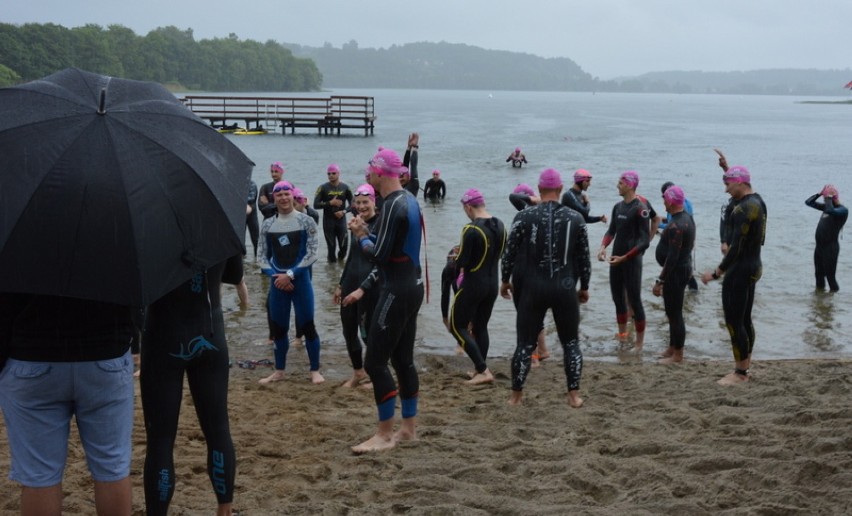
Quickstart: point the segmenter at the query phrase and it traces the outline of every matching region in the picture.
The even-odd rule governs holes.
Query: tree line
[[[68,67],[75,67],[92,72],[129,79],[152,81],[194,90],[224,91],[316,91],[322,86],[322,76],[312,59],[294,57],[290,50],[272,40],[262,43],[250,40],[240,40],[234,33],[225,38],[194,40],[192,29],[182,30],[172,26],[158,28],[141,37],[122,25],[111,25],[106,28],[93,24],[70,29],[56,24],[29,24],[17,25],[0,23],[0,86],[34,80]]]

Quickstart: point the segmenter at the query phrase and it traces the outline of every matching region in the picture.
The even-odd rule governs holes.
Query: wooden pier
[[[375,120],[374,97],[362,96],[332,96],[325,98],[291,97],[197,96],[191,95],[179,99],[198,116],[210,122],[211,126],[220,127],[235,123],[244,122],[246,130],[262,127],[273,133],[279,126],[285,136],[289,127],[290,134],[295,134],[296,128],[316,129],[319,135],[340,135],[343,129],[362,129],[365,136],[373,135]]]

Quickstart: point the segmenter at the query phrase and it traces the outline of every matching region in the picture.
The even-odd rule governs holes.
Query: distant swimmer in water
[[[511,162],[514,169],[516,167],[520,168],[524,164],[528,163],[526,157],[521,151],[520,147],[516,147],[512,153],[507,157],[506,162]]]
[[[848,217],[848,208],[840,203],[839,194],[836,187],[830,184],[824,186],[820,193],[812,195],[805,201],[806,205],[823,212],[817,227],[815,236],[816,244],[814,255],[814,259],[816,282],[816,289],[823,292],[827,280],[830,291],[835,292],[840,289],[835,276],[837,267],[839,252],[838,236]],[[816,201],[822,195],[824,202]]]

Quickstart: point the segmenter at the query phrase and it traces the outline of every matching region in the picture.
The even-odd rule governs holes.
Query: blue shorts
[[[75,416],[88,467],[94,480],[100,482],[113,482],[129,476],[131,457],[131,436],[134,419],[134,398],[133,363],[129,350],[124,356],[110,360],[82,362],[29,362],[10,359],[0,373],[0,407],[3,411],[11,455],[10,479],[28,487],[36,488],[53,486],[61,483],[66,461],[71,417]]]

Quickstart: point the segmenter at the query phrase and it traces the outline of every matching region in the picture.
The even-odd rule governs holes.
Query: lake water
[[[845,202],[852,196],[852,181],[848,172],[852,159],[852,105],[803,103],[796,97],[399,90],[335,90],[329,94],[374,96],[377,116],[375,135],[367,137],[355,129],[340,137],[318,136],[305,128],[295,135],[229,136],[257,165],[253,177],[258,186],[269,181],[268,164],[280,160],[287,168],[286,178],[311,195],[324,180],[328,163],[341,164],[343,181],[354,187],[362,183],[364,167],[379,145],[403,152],[408,133],[415,131],[421,134],[419,172],[422,184],[438,168],[449,188],[445,205],[424,205],[431,298],[419,312],[417,349],[451,355],[456,345],[440,321],[440,274],[448,249],[457,243],[461,227],[467,222],[458,200],[466,188],[477,187],[485,194],[489,211],[509,225],[516,212],[506,197],[518,182],[535,185],[539,171],[552,166],[568,177],[579,167],[590,170],[594,178],[589,192],[593,214],[609,213],[619,198],[615,187],[621,171],[637,169],[641,178],[638,190],[663,214],[660,185],[669,180],[681,185],[694,205],[697,228],[696,269],[702,271],[719,263],[718,223],[720,208],[727,200],[713,147],[723,149],[731,165],[742,164],[751,170],[754,189],[762,195],[768,207],[768,233],[763,251],[764,275],[758,285],[754,313],[756,332],[755,359],[852,357],[850,302],[852,287],[852,252],[842,239],[838,278],[842,290],[834,295],[814,293],[813,261],[814,231],[821,213],[805,206],[803,201],[827,183],[836,184]],[[587,360],[619,360],[614,309],[609,292],[607,266],[593,258],[606,228],[600,223],[588,227],[593,262],[590,303],[581,306],[581,344]],[[720,281],[687,295],[685,310],[687,325],[686,355],[691,358],[731,360],[730,341],[722,322]],[[233,357],[238,358],[267,358],[263,284],[255,264],[248,262],[253,307],[240,311],[232,291],[225,294]],[[343,266],[326,264],[323,238],[314,272],[317,324],[325,352],[345,353],[337,311],[330,298]],[[667,346],[668,330],[661,299],[650,295],[659,267],[653,257],[656,238],[644,258],[643,298],[648,322],[644,355],[650,358]],[[515,312],[512,302],[498,298],[490,325],[492,356],[510,356],[515,347]],[[518,145],[531,163],[522,169],[512,168],[503,160]],[[548,346],[561,355],[551,320],[547,320]]]

